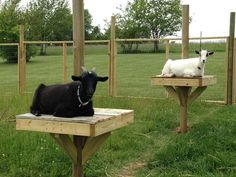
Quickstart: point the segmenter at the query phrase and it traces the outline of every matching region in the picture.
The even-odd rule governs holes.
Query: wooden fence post
[[[233,58],[233,104],[235,104],[236,102],[236,39],[234,39],[234,43]]]
[[[84,42],[85,38],[84,29],[84,0],[73,0],[73,47],[74,65],[74,75],[80,75],[81,73],[81,67],[84,66]]]
[[[116,63],[117,49],[115,37],[115,16],[112,16],[111,19],[111,34],[110,45],[110,49],[109,66],[109,96],[116,96],[117,93],[116,88],[116,84],[117,80],[116,75]]]
[[[18,49],[19,47],[18,53],[19,51],[18,58],[18,85],[19,93],[22,94],[25,92],[26,84],[26,51],[24,41],[24,27],[25,26],[21,25],[19,27],[20,38],[19,41],[19,45]]]
[[[189,5],[182,5],[182,56],[183,60],[184,58],[188,58],[189,46]]]
[[[168,39],[166,39],[165,42],[165,59],[168,60],[169,58],[170,48],[170,44]]]
[[[167,61],[169,59],[170,47],[170,42],[169,41],[171,40],[167,39],[165,41],[165,60]],[[169,98],[169,92],[168,92],[165,90],[166,97]]]
[[[227,95],[226,104],[228,105],[232,105],[233,103],[233,83],[235,79],[235,76],[233,75],[234,71],[234,66],[233,68],[235,62],[233,61],[234,53],[234,41],[235,23],[235,12],[231,12],[230,15],[230,27],[229,32],[228,49],[227,66]]]
[[[63,46],[63,80],[65,84],[67,81],[67,67],[68,69],[67,64],[67,45],[64,41]]]
[[[225,52],[226,50],[225,54],[226,52],[225,57],[226,63],[225,61],[226,65],[225,66],[226,70],[225,73],[226,71],[225,75],[226,77],[225,81],[224,94],[225,92],[224,97],[224,103],[227,104],[228,96],[227,92],[228,88],[227,89],[228,85],[227,86],[228,82],[228,78],[227,80],[228,76],[228,54],[229,50],[228,52],[229,41],[229,37],[226,38]]]

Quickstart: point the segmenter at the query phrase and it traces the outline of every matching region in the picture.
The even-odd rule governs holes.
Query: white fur
[[[200,50],[202,51],[198,52],[200,56],[196,58],[181,59],[175,60],[168,59],[168,60],[164,66],[162,72],[161,76],[168,77],[175,77],[173,76],[180,77],[189,77],[204,76],[204,73],[205,63],[207,60],[207,56],[213,54],[213,52],[209,52],[206,50]]]

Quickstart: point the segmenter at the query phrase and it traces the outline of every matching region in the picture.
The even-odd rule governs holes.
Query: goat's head
[[[72,76],[72,80],[75,81],[80,81],[82,84],[83,89],[85,94],[87,95],[84,95],[88,98],[92,98],[93,95],[96,89],[97,82],[99,81],[103,82],[107,80],[109,78],[107,77],[101,77],[96,74],[95,68],[94,68],[90,71],[89,72],[86,68],[82,67],[83,72],[82,73],[80,76]]]
[[[199,55],[200,61],[201,63],[205,63],[207,61],[207,57],[214,54],[214,52],[206,51],[208,50],[203,50],[197,51],[196,49],[195,53]]]

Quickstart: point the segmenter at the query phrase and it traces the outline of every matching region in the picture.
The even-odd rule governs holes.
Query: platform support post
[[[77,157],[76,162],[77,163],[73,162],[72,171],[73,169],[72,176],[73,177],[84,177],[83,170],[83,158],[82,160],[83,156],[82,157],[83,153],[83,148],[86,140],[85,137],[79,136],[74,135],[73,137],[73,141],[76,147],[77,151]]]

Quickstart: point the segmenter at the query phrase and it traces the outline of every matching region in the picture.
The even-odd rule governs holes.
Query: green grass
[[[135,123],[115,131],[108,140],[85,165],[85,177],[119,177],[123,176],[146,177],[174,177],[178,176],[215,177],[236,177],[236,141],[235,137],[236,131],[236,107],[202,102],[198,99],[189,108],[189,118],[190,131],[185,134],[176,134],[175,129],[179,124],[179,107],[174,100],[166,98],[163,87],[155,87],[150,85],[150,76],[159,74],[164,63],[164,54],[146,54],[119,54],[117,62],[118,80],[118,95],[123,97],[112,98],[107,96],[107,84],[103,83],[99,84],[94,100],[95,107],[133,109],[135,113]],[[27,93],[21,97],[17,93],[17,65],[0,63],[0,93],[0,177],[64,177],[71,176],[71,164],[69,159],[57,145],[50,136],[44,133],[15,131],[15,115],[28,112],[32,97],[32,93],[37,85],[42,82],[48,84],[62,82],[62,57],[58,53],[58,48],[51,48],[52,55],[46,56],[37,56],[27,63]],[[225,55],[224,50],[216,47],[216,54],[209,59],[206,68],[206,74],[212,74],[217,76],[217,84],[209,87],[201,97],[201,99],[224,100],[225,70]],[[88,69],[96,65],[99,75],[108,75],[108,55],[97,52],[88,52],[85,57],[85,62]],[[72,56],[68,55],[68,80],[72,72]],[[178,48],[174,47],[170,57],[179,58]],[[91,49],[91,51],[102,50],[104,46],[99,49]],[[129,96],[142,97],[140,98],[126,97]],[[195,56],[192,51],[191,56]]]
[[[95,97],[95,106],[117,108],[134,109],[135,113],[135,122],[131,125],[115,131],[107,141],[86,165],[85,170],[86,177],[98,177],[126,175],[132,175],[137,177],[150,176],[154,177],[159,176],[218,176],[233,177],[236,173],[236,142],[235,138],[236,128],[235,115],[236,107],[228,107],[221,105],[206,103],[197,101],[189,108],[189,121],[191,128],[189,132],[185,134],[176,134],[174,130],[179,125],[178,116],[178,107],[176,103],[169,99],[161,100],[147,99],[114,98],[104,97]],[[23,97],[17,96],[7,99],[5,97],[4,104],[0,103],[0,110],[7,110],[1,113],[0,130],[0,176],[9,177],[29,177],[36,176],[51,177],[58,176],[62,177],[71,175],[71,167],[70,160],[47,134],[32,132],[15,132],[15,122],[9,122],[9,120],[14,120],[14,115],[17,114],[27,112],[31,101],[31,95],[27,95]],[[133,169],[131,168],[133,164],[143,164]]]
[[[165,59],[164,53],[151,54],[147,53],[141,54],[118,54],[117,61],[117,92],[118,96],[130,96],[164,98],[165,94],[164,89],[160,87],[151,86],[150,81],[150,77],[157,74],[160,74],[163,66],[165,62],[164,57]],[[39,83],[51,84],[56,83],[62,83],[62,55],[51,55],[50,52],[56,52],[53,54],[59,54],[57,50],[61,48],[54,48],[54,47],[48,50],[50,56],[35,56],[27,65],[26,70],[27,74],[26,87],[27,92],[33,92]],[[224,93],[226,76],[225,52],[219,49],[218,45],[215,46],[217,50],[214,55],[215,56],[210,57],[206,65],[205,74],[216,75],[218,81],[216,85],[209,87],[202,96],[203,99],[218,100],[224,101]],[[105,46],[98,46],[97,50],[95,46],[91,46],[87,50],[85,57],[85,64],[88,68],[97,67],[97,72],[101,75],[108,75],[108,55],[101,52],[106,50]],[[4,78],[0,82],[0,91],[4,93],[9,92],[17,92],[17,65],[0,62],[0,76]],[[101,83],[97,92],[98,95],[107,95],[108,91],[108,84],[104,83]],[[68,80],[71,80],[70,77],[73,72],[72,69],[72,55],[68,54]],[[180,54],[176,52],[170,53],[170,58],[180,58]],[[172,48],[177,51],[178,50],[176,44]],[[196,56],[192,51],[189,56]],[[97,54],[88,51],[97,51]],[[214,48],[210,45],[209,43],[209,48]]]

